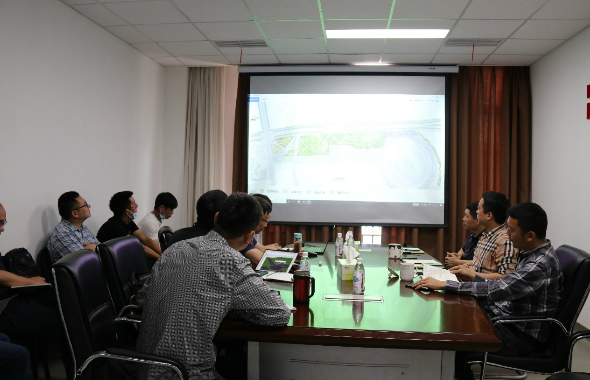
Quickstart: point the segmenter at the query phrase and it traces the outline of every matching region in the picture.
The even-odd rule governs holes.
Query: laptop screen
[[[271,272],[288,272],[291,268],[293,263],[297,256],[297,252],[280,251],[266,250],[263,256],[256,267],[256,272],[261,270]]]

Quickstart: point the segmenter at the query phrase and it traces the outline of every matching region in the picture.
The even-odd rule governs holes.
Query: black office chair
[[[116,336],[116,322],[127,322],[127,318],[115,318],[115,310],[110,297],[99,258],[92,251],[82,250],[67,255],[54,264],[52,272],[54,277],[60,312],[76,368],[76,379],[86,380],[113,379],[118,373],[113,365],[114,362],[129,362],[139,364],[164,366],[174,371],[180,379],[188,379],[188,374],[185,367],[179,362],[173,359],[160,356],[141,353],[131,349],[121,348]]]
[[[47,247],[44,247],[38,254],[36,259],[36,263],[39,270],[41,276],[45,278],[46,282],[53,284],[53,279],[51,271],[51,266],[52,264],[50,255]]]
[[[571,347],[579,338],[574,332],[575,323],[590,291],[590,255],[584,251],[568,245],[562,245],[555,251],[561,267],[564,281],[560,304],[553,318],[529,316],[523,317],[503,317],[493,319],[494,324],[502,323],[535,322],[539,321],[551,324],[548,341],[542,352],[536,353],[526,357],[508,357],[490,353],[473,353],[468,358],[468,362],[482,364],[480,379],[485,379],[485,370],[487,365],[514,370],[523,378],[527,377],[525,372],[533,372],[547,374],[563,371],[569,372],[571,368]],[[513,375],[505,378],[515,378]]]
[[[170,238],[174,232],[172,228],[168,226],[163,226],[159,229],[158,234],[158,238],[160,245],[161,251],[163,252],[169,247],[170,243]]]
[[[134,235],[110,240],[99,245],[98,250],[99,254],[104,270],[105,275],[115,308],[119,314],[130,304],[130,297],[135,294],[140,286],[150,273],[146,263],[146,257],[141,243]]]

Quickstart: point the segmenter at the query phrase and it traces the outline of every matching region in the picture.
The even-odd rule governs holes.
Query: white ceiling
[[[135,0],[60,0],[64,3],[154,60],[165,66],[195,66],[285,64],[348,64],[381,61],[385,63],[409,64],[510,65],[529,65],[590,25],[590,0],[159,0],[155,1]],[[325,29],[360,29],[365,28],[422,28],[451,29],[446,39],[381,39],[361,40],[357,39],[329,40],[325,38]],[[450,47],[445,45],[449,39],[500,39],[498,46],[478,46]],[[231,41],[261,40],[267,47],[218,47],[213,41]]]

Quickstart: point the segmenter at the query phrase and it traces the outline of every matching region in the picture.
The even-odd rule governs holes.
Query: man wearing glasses
[[[264,246],[258,242],[254,237],[252,240],[245,249],[241,250],[240,253],[250,260],[253,266],[256,267],[267,249],[276,250],[282,248],[276,243]],[[270,220],[272,212],[272,204],[264,198],[255,193],[254,197],[262,207],[263,212],[263,216],[258,225],[254,233],[259,235],[268,224]]]
[[[85,248],[94,251],[99,243],[97,239],[88,228],[83,225],[84,221],[91,216],[90,209],[91,205],[75,191],[70,191],[61,195],[58,200],[58,209],[59,213],[62,218],[61,222],[57,224],[50,236],[47,247],[49,251],[52,263],[56,262],[62,257],[68,254]]]

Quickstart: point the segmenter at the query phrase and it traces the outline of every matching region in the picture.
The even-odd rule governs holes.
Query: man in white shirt
[[[158,243],[158,231],[162,225],[162,221],[170,218],[174,214],[174,210],[178,205],[177,199],[169,191],[158,194],[155,200],[155,204],[153,210],[141,219],[137,224],[140,230],[151,239]]]

